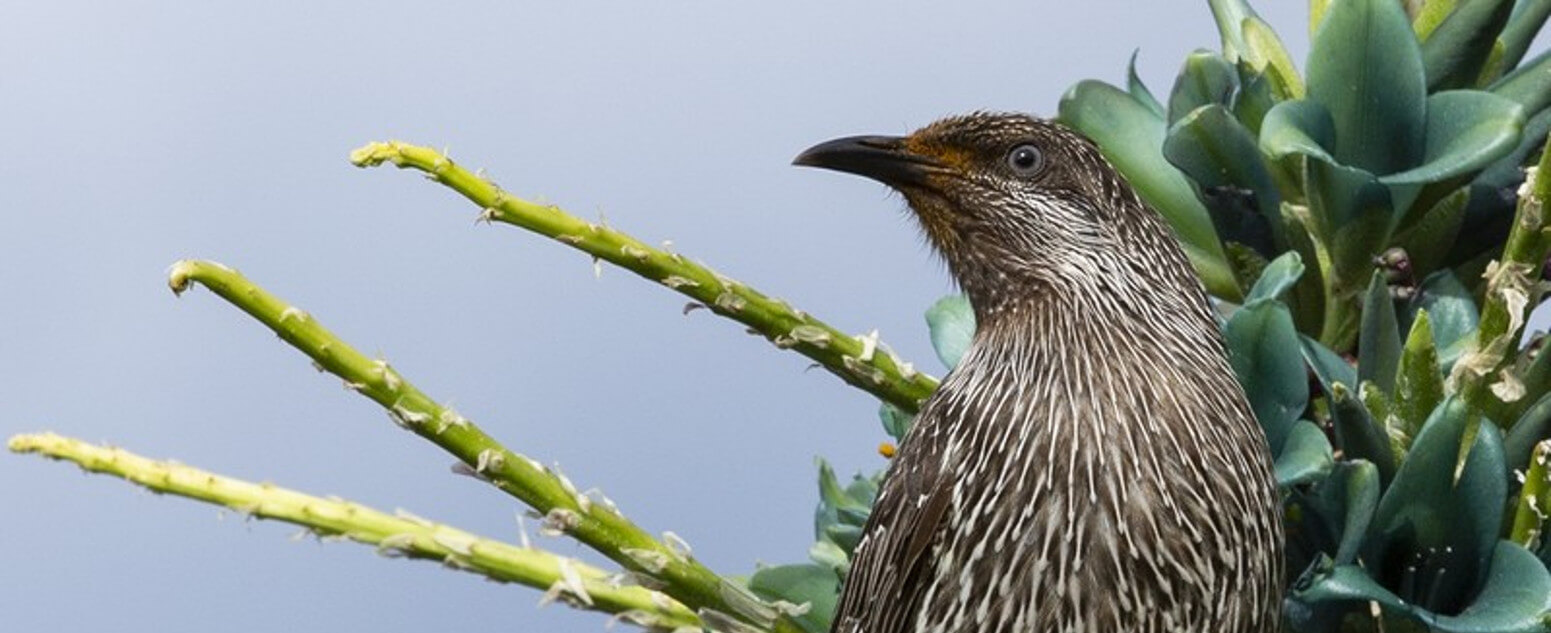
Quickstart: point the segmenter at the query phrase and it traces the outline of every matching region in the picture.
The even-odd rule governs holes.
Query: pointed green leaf
[[[767,600],[781,600],[796,605],[809,604],[810,608],[804,614],[792,617],[806,633],[828,633],[839,593],[840,579],[832,568],[816,564],[796,564],[761,568],[749,578],[748,587],[755,594]]]
[[[1479,318],[1478,311],[1471,292],[1461,284],[1452,271],[1440,270],[1426,277],[1419,286],[1416,297],[1409,306],[1413,311],[1424,309],[1428,312],[1436,349],[1440,350],[1439,361],[1442,368],[1449,368],[1466,347],[1473,341]]]
[[[947,368],[951,369],[955,367],[969,347],[976,329],[975,312],[966,296],[956,294],[942,297],[925,312],[931,343],[939,358]]]
[[[1373,267],[1372,259],[1387,247],[1395,219],[1389,190],[1370,174],[1354,168],[1344,167],[1311,158],[1305,162],[1305,180],[1310,197],[1310,213],[1317,221],[1330,250],[1330,270],[1332,293],[1338,299],[1351,296],[1367,285]]]
[[[1535,445],[1547,439],[1551,439],[1551,393],[1542,396],[1521,415],[1510,429],[1504,440],[1504,450],[1506,463],[1510,469],[1519,470],[1526,469]]]
[[[1336,444],[1345,458],[1365,460],[1373,465],[1381,483],[1386,486],[1393,478],[1396,468],[1396,457],[1389,437],[1379,422],[1374,419],[1366,407],[1358,399],[1351,389],[1342,384],[1336,384],[1329,393],[1331,398],[1331,415]]]
[[[1401,346],[1397,319],[1389,289],[1382,274],[1375,271],[1363,301],[1362,323],[1359,340],[1358,367],[1359,379],[1364,381],[1371,380],[1387,395],[1394,394],[1401,353]]]
[[[1551,49],[1541,53],[1525,65],[1500,78],[1487,89],[1490,93],[1512,101],[1521,105],[1526,113],[1537,113],[1551,106]],[[1551,7],[1551,2],[1546,3]]]
[[[1517,66],[1525,53],[1551,14],[1551,0],[1519,0],[1515,6],[1508,23],[1501,33],[1500,38],[1504,45],[1503,63],[1506,68]]]
[[[1350,463],[1329,480],[1340,487],[1344,503],[1343,527],[1339,544],[1334,560],[1339,564],[1349,563],[1356,559],[1362,540],[1378,504],[1382,487],[1387,482],[1381,479],[1381,472],[1373,463],[1359,460]]]
[[[1230,361],[1266,434],[1273,454],[1280,454],[1291,428],[1308,404],[1308,383],[1298,343],[1298,336],[1286,307],[1275,301],[1262,301],[1244,307],[1234,313],[1224,325],[1224,335],[1230,354]]]
[[[1236,61],[1248,55],[1247,44],[1243,37],[1241,24],[1248,19],[1257,15],[1245,0],[1209,0],[1208,2],[1220,34],[1223,56],[1229,60]]]
[[[1314,373],[1326,394],[1331,393],[1334,385],[1339,384],[1352,388],[1358,384],[1356,369],[1338,354],[1311,337],[1300,336],[1301,351],[1305,360]]]
[[[1319,103],[1305,99],[1282,102],[1273,107],[1262,121],[1259,142],[1265,153],[1273,158],[1281,158],[1289,155],[1300,154],[1319,158],[1329,162],[1336,162],[1327,149],[1335,145],[1335,127],[1328,110]]]
[[[1266,256],[1279,252],[1276,235],[1280,226],[1280,195],[1260,154],[1255,137],[1222,105],[1212,104],[1195,109],[1172,126],[1163,145],[1163,155],[1175,166],[1196,181],[1212,215],[1217,234],[1225,241],[1239,242]]]
[[[1478,176],[1474,183],[1487,187],[1490,192],[1510,191],[1523,180],[1525,167],[1531,156],[1539,156],[1548,134],[1551,133],[1551,107],[1547,107],[1527,121],[1520,136],[1519,144],[1510,152],[1492,163]],[[1502,215],[1511,215],[1514,209],[1512,201],[1500,196],[1498,200]]]
[[[1305,91],[1303,79],[1294,65],[1284,45],[1270,25],[1258,17],[1251,16],[1243,20],[1242,31],[1247,57],[1254,68],[1269,78],[1272,91],[1278,101],[1303,98]]]
[[[1302,260],[1296,252],[1288,251],[1269,263],[1262,271],[1246,298],[1246,304],[1263,299],[1277,299],[1297,282],[1304,270]]]
[[[1300,420],[1293,425],[1280,452],[1276,458],[1274,466],[1275,476],[1279,486],[1287,487],[1316,480],[1329,473],[1333,465],[1333,451],[1323,432],[1314,424],[1306,420]]]
[[[1413,29],[1420,41],[1425,42],[1432,34],[1455,9],[1457,4],[1455,0],[1423,0],[1420,10],[1412,11],[1409,6],[1407,10],[1416,14],[1413,20]]]
[[[1425,151],[1426,84],[1421,51],[1408,19],[1398,2],[1391,0],[1334,0],[1329,5],[1324,21],[1312,39],[1307,68],[1307,97],[1328,109],[1334,125],[1336,143],[1332,152],[1337,162],[1377,174],[1395,173],[1419,163]]]
[[[1428,98],[1426,150],[1424,160],[1413,168],[1379,178],[1386,185],[1425,184],[1482,170],[1494,160],[1510,152],[1517,145],[1524,122],[1523,109],[1513,101],[1487,92],[1471,90],[1455,90],[1437,93]]]
[[[1238,87],[1238,74],[1233,64],[1214,52],[1203,50],[1197,50],[1188,55],[1171,91],[1168,104],[1168,123],[1172,126],[1185,116],[1198,108],[1209,105],[1229,105]]]
[[[1127,90],[1131,96],[1154,112],[1161,119],[1166,113],[1162,105],[1146,86],[1139,76],[1136,70],[1136,63],[1140,49],[1135,49],[1129,61],[1127,68]]]
[[[1411,328],[1402,353],[1393,401],[1392,412],[1402,425],[1405,436],[1414,438],[1422,425],[1444,398],[1443,378],[1427,312],[1419,309]]]
[[[1394,238],[1395,244],[1406,251],[1410,258],[1412,269],[1416,275],[1426,275],[1441,266],[1445,257],[1454,245],[1462,222],[1469,197],[1469,187],[1462,187],[1432,205],[1424,214],[1413,214],[1415,221],[1398,232]]]
[[[1164,159],[1161,149],[1165,135],[1164,121],[1134,97],[1102,82],[1082,81],[1063,96],[1059,108],[1059,121],[1076,129],[1099,145],[1106,158],[1121,172],[1144,199],[1169,221],[1197,272],[1212,295],[1233,301],[1242,296],[1230,270],[1206,210],[1196,197],[1187,178]]]
[[[1497,39],[1507,20],[1514,4],[1513,0],[1475,0],[1459,4],[1421,44],[1429,91],[1471,87],[1481,72]]]
[[[1452,397],[1436,409],[1421,430],[1380,503],[1363,549],[1363,559],[1375,566],[1375,574],[1385,586],[1400,588],[1399,597],[1430,610],[1458,609],[1483,579],[1501,526],[1507,491],[1507,473],[1501,438],[1494,424],[1471,423],[1472,415],[1464,403]],[[1456,468],[1468,427],[1476,427],[1475,438],[1462,467]],[[1399,563],[1417,557],[1414,564]]]
[[[1265,116],[1273,107],[1283,99],[1273,94],[1272,82],[1265,73],[1257,73],[1244,66],[1239,66],[1240,88],[1231,109],[1234,116],[1258,141],[1262,123]]]

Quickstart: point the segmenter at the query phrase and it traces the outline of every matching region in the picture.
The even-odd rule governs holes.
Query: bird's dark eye
[[[1007,156],[1007,162],[1010,168],[1019,175],[1031,175],[1038,172],[1043,166],[1044,162],[1043,156],[1039,149],[1033,145],[1025,144],[1013,148]]]

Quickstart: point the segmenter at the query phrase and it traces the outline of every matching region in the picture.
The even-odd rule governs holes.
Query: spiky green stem
[[[681,550],[657,540],[622,515],[608,500],[577,491],[565,476],[526,456],[510,451],[456,411],[441,405],[408,382],[384,360],[367,357],[327,330],[307,313],[274,296],[226,266],[213,262],[184,260],[172,265],[168,283],[177,294],[186,290],[191,282],[198,282],[272,329],[281,339],[311,357],[318,367],[342,378],[346,386],[383,406],[395,422],[447,451],[497,487],[543,513],[546,528],[570,535],[627,568],[662,583],[664,592],[705,616],[707,611],[729,615],[761,629],[789,630],[794,624],[734,582],[723,579]]]
[[[1551,524],[1551,469],[1547,466],[1551,458],[1551,440],[1539,442],[1533,452],[1526,472],[1509,539],[1527,548],[1536,549],[1545,537],[1545,531]]]
[[[487,179],[455,164],[450,158],[433,149],[392,141],[369,144],[350,153],[350,162],[365,168],[389,162],[400,168],[413,168],[464,196],[483,209],[483,219],[502,222],[538,233],[653,280],[696,300],[715,313],[741,322],[782,348],[791,348],[814,360],[841,379],[911,413],[936,388],[937,381],[895,358],[875,338],[852,336],[764,294],[671,252],[651,245],[608,226],[585,221],[552,205],[539,204],[515,197]]]
[[[375,546],[384,554],[441,561],[450,567],[482,575],[495,580],[523,584],[549,592],[548,596],[575,606],[619,615],[624,620],[658,631],[701,626],[699,618],[685,606],[656,591],[637,586],[622,585],[603,570],[535,548],[512,545],[403,513],[391,514],[339,498],[322,498],[264,483],[252,483],[171,462],[154,461],[118,448],[99,446],[49,433],[12,436],[7,445],[12,452],[36,454],[76,463],[86,471],[117,476],[159,493],[168,493],[224,506],[250,516],[301,525],[320,537],[340,537]]]
[[[1551,243],[1551,231],[1544,216],[1546,201],[1551,198],[1551,143],[1547,143],[1536,169],[1530,171],[1520,191],[1515,218],[1500,258],[1489,266],[1486,273],[1487,290],[1477,332],[1475,348],[1460,358],[1451,372],[1450,380],[1465,400],[1478,412],[1490,407],[1488,388],[1496,381],[1500,369],[1511,360],[1511,351],[1515,349],[1528,313],[1534,306],[1531,300]],[[1515,420],[1494,420],[1501,426],[1511,425]]]

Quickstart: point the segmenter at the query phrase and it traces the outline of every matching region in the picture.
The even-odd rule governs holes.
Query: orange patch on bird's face
[[[971,169],[974,157],[969,151],[961,148],[949,146],[936,142],[932,139],[917,134],[906,138],[904,144],[904,149],[909,152],[924,157],[930,158],[943,166],[959,172],[966,172]]]

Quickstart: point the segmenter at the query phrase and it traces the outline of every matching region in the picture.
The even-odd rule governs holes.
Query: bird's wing
[[[932,546],[939,540],[952,500],[951,480],[940,476],[940,451],[925,447],[919,451],[903,450],[896,457],[867,522],[836,610],[832,633],[908,633],[937,572]],[[907,442],[906,444],[929,445],[933,442]]]

